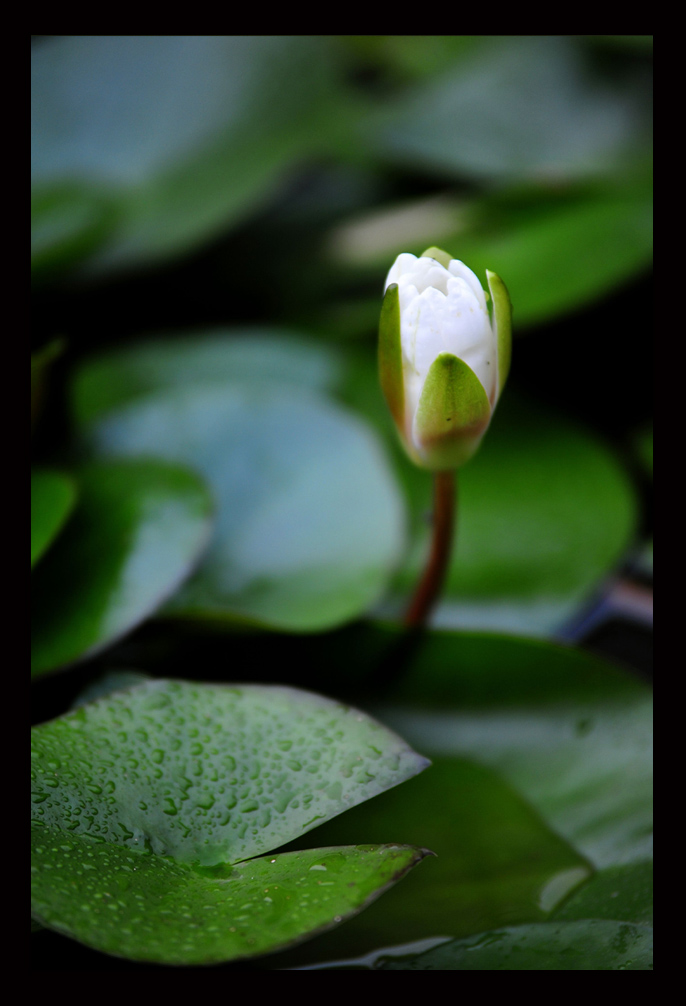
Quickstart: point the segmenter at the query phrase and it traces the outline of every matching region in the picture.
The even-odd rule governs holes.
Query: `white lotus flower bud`
[[[406,252],[398,256],[387,277],[380,329],[379,354],[381,385],[407,451],[417,464],[435,471],[459,467],[474,454],[489,423],[509,370],[511,327],[511,310],[506,288],[497,275],[487,272],[493,307],[493,319],[489,316],[485,295],[475,274],[460,261],[433,247],[418,258]]]

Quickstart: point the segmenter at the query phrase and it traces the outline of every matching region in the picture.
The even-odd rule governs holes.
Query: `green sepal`
[[[431,246],[422,253],[420,257],[428,257],[437,261],[447,269],[453,258],[450,254],[435,246]]]
[[[380,384],[387,403],[397,427],[402,434],[404,430],[405,401],[400,326],[400,312],[398,284],[391,284],[386,291],[382,305],[380,318],[378,356]]]
[[[425,381],[416,415],[413,434],[418,443],[422,464],[432,470],[447,470],[459,467],[471,458],[477,449],[481,438],[489,423],[492,411],[486,392],[477,376],[464,361],[449,353],[440,353],[432,364]]]
[[[512,340],[512,306],[508,291],[505,285],[498,275],[486,269],[486,274],[493,305],[493,322],[495,330],[497,346],[498,386],[498,398],[505,384],[510,368]]]

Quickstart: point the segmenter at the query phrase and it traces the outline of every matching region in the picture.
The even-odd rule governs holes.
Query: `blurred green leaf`
[[[628,186],[553,192],[516,188],[487,198],[465,201],[445,196],[378,210],[339,226],[330,235],[328,246],[332,260],[344,266],[378,271],[380,280],[400,252],[421,253],[428,241],[440,241],[441,246],[476,272],[485,287],[486,268],[496,272],[505,280],[514,306],[514,334],[581,308],[607,294],[650,266],[652,255],[652,186],[646,180]],[[359,315],[360,331],[375,326],[374,305],[370,302],[367,315]]]
[[[31,567],[39,560],[60,532],[76,501],[76,485],[71,478],[59,472],[47,470],[35,470],[31,476]]]
[[[505,278],[514,306],[515,333],[518,325],[531,326],[577,310],[611,291],[650,266],[652,255],[652,190],[645,185],[623,190],[590,192],[546,207],[524,206],[521,215],[506,216],[499,222],[496,214],[492,226],[484,217],[484,226],[442,241],[450,253],[466,262],[482,277],[489,268]]]
[[[221,384],[225,382],[270,382],[309,390],[327,392],[340,381],[343,365],[342,357],[332,346],[301,337],[281,328],[242,328],[201,330],[189,336],[161,335],[155,340],[140,340],[131,345],[93,357],[81,365],[74,378],[72,392],[72,412],[78,424],[86,424],[135,399],[156,392],[198,384]]]
[[[421,771],[428,763],[391,732],[357,710],[297,689],[260,686],[210,686],[158,679],[114,693],[32,730],[33,914],[42,923],[108,953],[165,963],[206,963],[265,952],[303,938],[312,930],[327,929],[362,907],[426,855],[421,849],[393,846],[322,849],[273,857],[253,858]]]
[[[649,118],[650,102],[643,73],[617,84],[593,72],[579,43],[572,36],[494,36],[488,47],[480,46],[453,69],[413,90],[392,109],[372,121],[364,139],[386,157],[409,165],[488,180],[527,179],[558,181],[621,171],[643,158],[650,145]]]
[[[207,358],[202,367],[188,364],[187,372],[199,376],[211,369],[212,345],[217,349],[217,367],[212,381],[182,385],[173,375],[181,358],[174,343],[169,343],[169,367],[159,367],[158,390],[138,397],[83,426],[89,447],[101,457],[155,455],[195,466],[208,480],[218,502],[216,533],[200,569],[168,606],[167,611],[179,616],[245,622],[293,631],[320,630],[356,617],[377,600],[398,560],[403,541],[403,507],[381,448],[371,431],[356,417],[306,388],[327,381],[331,362],[325,353],[306,354],[296,345],[289,367],[283,364],[290,350],[286,342],[275,359],[277,366],[266,365],[272,343],[254,340],[254,352],[232,371],[230,349],[224,355],[219,343],[197,343],[198,360]],[[88,415],[97,388],[106,382],[106,368],[84,371],[77,382],[77,414]],[[123,366],[113,365],[114,384],[125,371],[133,389],[147,380],[145,358],[125,353]],[[301,381],[290,379],[300,361],[307,361]],[[130,377],[142,360],[141,378]],[[286,378],[275,382],[277,368]],[[161,343],[154,354],[165,355]],[[231,370],[232,379],[221,377]]]
[[[350,51],[366,64],[380,67],[397,75],[402,79],[433,77],[451,67],[474,49],[488,44],[489,36],[462,35],[402,35],[350,35],[339,37]]]
[[[50,265],[71,264],[76,243],[98,236],[99,250],[89,247],[89,269],[99,271],[169,258],[208,239],[245,217],[271,195],[287,171],[298,159],[324,148],[342,129],[341,101],[335,86],[332,42],[323,36],[133,36],[63,36],[50,39],[33,50],[33,184],[44,205],[57,208],[37,215],[42,265],[49,251]],[[99,207],[105,207],[109,226],[100,229]],[[59,200],[62,192],[69,192],[69,204]]]
[[[283,492],[282,465],[292,473],[311,464],[314,451],[323,450],[315,418],[296,436],[310,391],[338,394],[387,433],[395,450],[396,438],[386,414],[372,354],[359,354],[283,335],[226,331],[222,334],[146,343],[86,362],[75,378],[73,412],[98,452],[158,454],[200,467],[224,502],[217,541],[199,575],[173,604],[175,609],[255,620],[285,628],[326,627],[362,610],[377,596],[399,553],[400,537],[398,511],[378,460],[353,465],[357,474],[345,476],[343,453],[335,459],[332,445],[323,452],[355,497],[354,505],[340,507],[341,491],[326,470],[299,503],[300,516],[291,512],[289,533],[280,532],[271,552],[272,573],[255,551],[258,526],[263,539],[274,538],[278,511],[274,491]],[[545,635],[555,632],[628,548],[634,528],[635,502],[628,480],[603,446],[570,423],[505,396],[479,455],[460,473],[458,539],[444,601],[436,613],[436,625],[463,625]],[[379,612],[395,614],[414,584],[428,544],[431,480],[408,463],[397,449],[397,471],[404,483],[413,516],[414,545],[394,590]],[[295,529],[301,524],[331,528],[331,541],[315,545],[322,560],[330,563],[330,586],[314,585],[304,569],[314,544],[292,551],[287,598],[278,580],[279,551],[296,542]],[[375,555],[379,564],[374,590],[369,584],[355,599],[324,601],[336,578],[340,590],[353,581],[353,561],[368,569]],[[249,493],[254,531],[246,544],[246,527],[235,493]],[[336,544],[353,518],[359,521],[345,548],[349,568],[340,565]],[[267,524],[258,523],[257,501],[263,492],[273,508]],[[251,565],[274,582],[261,584],[262,598],[253,593]],[[263,440],[271,445],[259,448],[264,470],[257,472],[255,445]],[[263,462],[274,453],[277,472],[267,471]],[[277,452],[270,430],[283,427]],[[374,545],[361,546],[367,527]],[[331,409],[318,398],[311,407]],[[386,525],[377,535],[374,520]]]
[[[41,188],[38,184],[32,193],[31,206],[31,255],[32,277],[40,279],[56,268],[71,266],[93,253],[107,238],[115,226],[118,210],[114,196],[94,188],[91,192],[87,186],[68,182],[63,185]]]
[[[573,894],[554,914],[555,918],[565,920],[606,918],[631,922],[640,925],[651,926],[653,919],[653,861],[640,861],[620,866],[613,866],[600,871],[585,885]]]
[[[312,946],[276,962],[278,966],[350,956],[384,946],[438,936],[464,936],[492,926],[544,920],[552,907],[592,875],[588,863],[550,829],[512,788],[490,770],[464,759],[438,757],[421,779],[412,780],[396,792],[390,792],[330,823],[320,833],[323,841],[349,842],[351,834],[362,834],[377,842],[381,835],[397,834],[403,842],[426,844],[438,857],[334,937],[319,938]]]
[[[622,922],[592,919],[581,921],[527,925],[479,934],[468,939],[445,943],[412,959],[394,958],[377,964],[375,969],[384,970],[652,970],[652,930]]]
[[[649,689],[604,662],[574,650],[507,637],[432,633],[413,657],[410,669],[401,683],[397,707],[384,706],[379,714],[426,754],[472,758],[496,771],[519,792],[547,823],[599,869],[644,860],[651,856],[652,826],[652,703]],[[509,677],[513,680],[502,696],[503,681]]]
[[[192,472],[152,460],[139,463],[118,463],[87,468],[79,474],[79,503],[67,527],[34,574],[32,621],[32,674],[37,675],[56,669],[98,651],[128,631],[158,608],[186,577],[205,546],[209,534],[212,503],[204,484]]]
[[[376,842],[389,832],[404,842],[427,844],[439,857],[331,939],[325,936],[299,952],[277,959],[275,966],[331,961],[429,937],[464,937],[502,927],[542,921],[559,913],[560,919],[601,918],[640,923],[647,921],[650,903],[645,864],[651,826],[649,691],[641,683],[603,660],[570,648],[505,636],[430,632],[419,638],[371,626],[337,639],[328,673],[333,681],[350,663],[374,652],[381,698],[375,712],[433,759],[427,774],[326,826],[321,834],[327,842],[348,841],[348,827]]]

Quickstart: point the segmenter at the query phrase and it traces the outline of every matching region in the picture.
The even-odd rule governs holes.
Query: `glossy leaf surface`
[[[556,919],[566,920],[597,919],[618,919],[643,926],[653,926],[653,861],[644,860],[618,866],[611,866],[597,872],[589,883],[580,888],[554,913]]]
[[[120,847],[97,844],[88,839],[34,826],[32,830],[34,862],[34,911],[44,924],[97,950],[135,960],[178,965],[212,964],[272,952],[338,925],[364,908],[423,858],[423,851],[401,846],[358,846],[304,851],[257,858],[209,875],[169,858],[132,852]]]
[[[76,486],[72,479],[58,472],[46,470],[37,470],[32,473],[31,482],[31,567],[39,560],[56,537],[63,526],[76,501]]]
[[[468,757],[499,772],[560,835],[599,868],[644,860],[651,855],[652,825],[652,702],[649,688],[598,659],[567,648],[504,637],[437,633],[426,640],[401,687],[406,707],[385,708],[383,718],[429,754]]]
[[[650,921],[650,850],[651,814],[649,692],[641,683],[598,658],[568,648],[512,637],[432,632],[412,647],[396,632],[369,628],[366,640],[358,629],[346,650],[345,634],[336,641],[337,660],[329,674],[342,673],[356,653],[365,653],[390,676],[395,668],[398,679],[384,685],[393,698],[377,706],[377,713],[433,759],[427,774],[324,827],[325,841],[349,841],[347,827],[377,842],[389,827],[401,841],[417,843],[417,834],[439,857],[339,933],[335,942],[327,937],[284,959],[285,966],[337,960],[412,941],[442,937],[461,938],[503,927],[561,919],[599,918],[640,925]]]
[[[320,832],[323,841],[349,842],[352,833],[362,834],[377,842],[382,834],[399,834],[404,842],[416,844],[419,835],[437,856],[401,888],[397,888],[334,937],[325,937],[283,963],[335,959],[389,945],[439,936],[464,936],[490,926],[545,919],[550,909],[592,875],[588,864],[566,842],[549,829],[516,792],[492,772],[466,759],[437,757],[421,779],[414,780],[327,825]]]
[[[189,573],[207,543],[213,504],[204,484],[189,470],[153,461],[137,463],[124,462],[87,468],[79,476],[79,501],[69,525],[37,569],[34,577],[32,609],[32,673],[36,676],[63,666],[105,647],[154,612]]]
[[[106,695],[32,731],[34,878],[33,914],[40,922],[105,952],[162,963],[205,963],[266,952],[332,926],[364,906],[427,854],[420,849],[387,845],[317,850],[252,859],[423,770],[428,763],[395,735],[361,712],[314,694],[287,688],[260,686],[209,686],[157,679]]]
[[[117,844],[204,865],[244,860],[284,844],[305,831],[421,771],[428,764],[398,737],[357,710],[300,690],[262,686],[206,686],[165,680],[146,683],[102,699],[33,730],[36,775],[34,782],[35,818],[45,824]]]
[[[527,925],[483,933],[464,940],[445,943],[409,961],[391,960],[376,966],[380,970],[652,970],[652,930],[622,922],[589,919],[582,921]]]

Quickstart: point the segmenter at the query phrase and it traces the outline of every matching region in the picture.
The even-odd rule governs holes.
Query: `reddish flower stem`
[[[457,497],[455,472],[450,471],[435,472],[434,483],[433,531],[430,555],[426,567],[404,616],[404,623],[407,628],[417,629],[426,624],[443,586],[450,558],[453,540]]]

